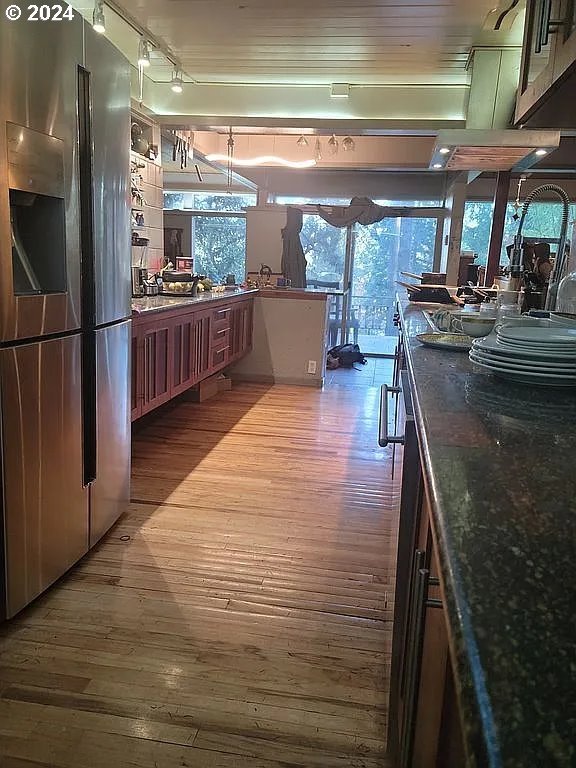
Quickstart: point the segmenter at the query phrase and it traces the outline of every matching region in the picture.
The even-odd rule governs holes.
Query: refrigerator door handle
[[[80,221],[81,287],[82,324],[84,331],[82,337],[82,396],[83,418],[83,484],[88,487],[96,478],[97,455],[96,372],[95,298],[94,263],[94,250],[93,175],[92,137],[91,122],[92,105],[91,88],[91,76],[87,70],[78,66],[78,134]]]
[[[97,424],[96,401],[97,397],[96,366],[96,334],[94,330],[84,332],[82,339],[82,394],[83,416],[83,486],[88,486],[96,480],[97,472]]]
[[[95,324],[96,291],[95,284],[94,211],[92,133],[91,118],[92,110],[91,75],[87,70],[78,66],[78,138],[80,221],[81,290],[82,328],[93,328]]]

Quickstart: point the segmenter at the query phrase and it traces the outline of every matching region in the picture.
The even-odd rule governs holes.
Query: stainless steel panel
[[[126,509],[130,498],[131,422],[130,416],[131,356],[131,320],[96,331],[97,446],[96,465],[96,481],[91,485],[90,506],[90,546],[94,545]]]
[[[29,338],[78,328],[80,324],[80,280],[77,161],[77,67],[82,58],[82,21],[78,13],[73,21],[54,23],[32,23],[25,20],[24,12],[22,20],[0,23],[0,80],[2,91],[0,102],[0,341]],[[66,261],[67,289],[65,293],[34,296],[14,296],[13,284],[9,201],[8,190],[8,157],[6,123],[16,124],[61,140],[64,145],[64,196],[66,215]]]
[[[85,33],[85,67],[91,74],[93,158],[94,241],[96,304],[96,326],[129,317],[131,313],[131,296],[130,197],[128,188],[130,172],[130,64],[110,42],[86,26]]]
[[[82,483],[82,425],[81,336],[75,336],[0,350],[0,414],[2,422],[3,494],[3,510],[5,537],[5,562],[7,587],[6,616],[13,616],[59,577],[88,550],[88,494]]]
[[[10,188],[45,195],[64,198],[64,173],[63,166],[64,144],[60,139],[11,123],[6,123],[8,162],[8,181]]]

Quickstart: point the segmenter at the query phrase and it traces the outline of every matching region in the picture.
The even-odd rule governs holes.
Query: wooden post
[[[487,287],[491,287],[495,277],[499,270],[501,249],[503,240],[504,226],[509,195],[510,177],[510,171],[500,171],[497,175],[494,199],[494,207],[484,284]]]

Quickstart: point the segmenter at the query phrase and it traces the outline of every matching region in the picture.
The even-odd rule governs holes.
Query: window
[[[193,271],[206,275],[214,281],[219,282],[228,274],[234,274],[239,282],[245,275],[246,229],[245,208],[256,204],[256,195],[247,194],[205,193],[178,191],[164,192],[164,211],[169,212],[180,211],[189,215],[179,214],[179,226],[189,229],[190,237],[182,240],[190,243],[190,252],[182,255],[193,257]]]
[[[337,282],[342,286],[346,249],[346,240],[347,232],[345,228],[336,228],[324,221],[318,214],[304,214],[301,236],[301,241],[307,263],[306,278],[327,282]]]
[[[292,196],[278,196],[275,201],[277,205],[291,205],[295,206],[316,205],[339,206],[347,206],[351,203],[351,198],[330,198],[326,197],[320,198],[316,198]],[[377,199],[372,201],[381,206],[390,207],[442,207],[443,203],[440,199],[432,200],[395,200]]]
[[[244,217],[234,216],[210,216],[193,215],[191,224],[192,230],[192,257],[195,271],[208,277],[215,282],[221,282],[224,277],[229,274],[234,274],[238,282],[242,282],[245,276],[246,226],[246,221]]]
[[[478,255],[477,262],[481,264],[486,264],[488,252],[493,211],[493,203],[489,201],[467,201],[465,205],[461,249],[472,251]],[[527,237],[550,238],[557,238],[560,231],[562,212],[562,204],[554,202],[534,202],[530,207],[523,228],[523,235]],[[500,263],[504,265],[509,263],[505,247],[512,242],[518,228],[519,220],[513,219],[515,211],[513,203],[508,203],[504,229],[504,235]],[[576,206],[572,204],[569,221],[573,221],[576,215]]]
[[[247,207],[256,205],[256,194],[231,194],[219,192],[204,193],[180,191],[164,191],[164,210],[205,210],[229,212],[241,212]]]
[[[315,198],[296,196],[276,196],[275,203],[279,205],[286,205],[299,206],[310,205],[347,206],[350,202],[350,198],[331,198],[325,197]]]

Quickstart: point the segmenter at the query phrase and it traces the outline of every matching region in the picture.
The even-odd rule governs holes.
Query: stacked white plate
[[[541,327],[522,325],[504,325],[488,336],[474,340],[469,356],[472,361],[483,369],[501,377],[524,383],[543,386],[576,386],[576,328],[560,326]]]

